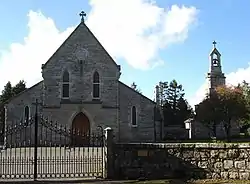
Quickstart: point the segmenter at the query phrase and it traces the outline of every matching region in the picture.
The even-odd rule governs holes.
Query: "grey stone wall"
[[[118,116],[117,113],[117,108],[107,108],[100,103],[98,104],[92,104],[85,103],[81,104],[61,104],[60,108],[44,108],[43,110],[43,114],[44,116],[49,118],[50,119],[54,122],[58,122],[60,124],[64,126],[71,127],[73,119],[79,112],[83,112],[88,118],[90,122],[90,130],[93,134],[94,133],[98,126],[102,126],[104,128],[108,127],[112,127],[112,128],[116,134],[117,132],[117,126],[118,128],[117,121]]]
[[[221,144],[217,143],[201,144],[193,144],[173,143],[163,144],[159,143],[135,144],[114,144],[115,166],[115,175],[120,178],[127,179],[146,178],[150,179],[161,178],[179,178],[184,177],[188,179],[193,178],[198,178],[202,179],[206,178],[213,179],[237,179],[246,180],[250,179],[250,144]]]
[[[42,73],[44,80],[44,115],[49,117],[63,125],[71,126],[74,116],[80,112],[84,112],[90,121],[92,133],[99,124],[105,128],[109,126],[113,128],[116,134],[118,131],[118,115],[119,117],[118,108],[118,89],[120,73],[120,66],[116,64],[113,60],[101,45],[85,24],[81,23],[66,40],[62,45],[42,68]],[[61,98],[62,94],[62,77],[65,70],[69,71],[70,85],[69,100],[64,100]],[[100,80],[100,101],[93,101],[93,75],[96,70],[99,74]]]
[[[197,121],[193,121],[192,126],[192,138],[195,139],[210,139],[213,135],[211,131],[208,127],[205,126],[201,123]],[[240,132],[240,128],[239,124],[235,121],[232,121],[231,126],[230,134],[232,137],[236,137],[239,136]],[[224,139],[226,138],[226,134],[224,128],[223,123],[221,123],[217,125],[216,130],[216,134],[218,139]]]
[[[82,22],[69,37],[42,68],[42,75],[44,79],[44,105],[50,107],[59,107],[61,102],[62,81],[63,71],[67,69],[70,76],[70,95],[69,99],[72,101],[92,101],[93,75],[96,70],[100,76],[100,93],[101,101],[106,105],[116,107],[118,103],[118,82],[120,75],[120,68],[112,59],[85,25]]]
[[[159,133],[160,127],[159,129],[160,124],[158,122],[154,122],[154,109],[155,103],[149,99],[137,92],[131,89],[131,88],[120,82],[119,83],[120,105],[120,125],[119,129],[120,131],[120,141],[122,142],[126,141],[133,142],[143,141],[147,141],[151,142],[154,141],[155,133],[157,138],[158,140]],[[135,106],[137,111],[137,126],[133,126],[131,122],[131,118],[132,118],[131,114],[131,110],[133,106]]]
[[[42,102],[43,82],[40,82],[26,90],[14,98],[6,105],[7,111],[6,121],[6,125],[19,124],[21,120],[22,122],[24,119],[24,110],[25,106],[29,106],[30,113],[30,117],[34,116],[35,114],[35,103],[37,98],[39,103]],[[39,114],[40,113],[42,112],[41,105],[39,105],[38,110]]]
[[[212,137],[211,132],[211,130],[207,127],[203,125],[203,124],[198,121],[192,121],[192,130],[191,128],[192,132],[192,139],[210,139]]]

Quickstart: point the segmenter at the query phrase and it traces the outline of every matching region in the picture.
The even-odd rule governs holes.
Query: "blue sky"
[[[134,81],[146,96],[153,98],[154,86],[160,81],[168,81],[175,79],[183,85],[187,97],[191,104],[197,101],[204,87],[205,75],[209,67],[209,53],[212,48],[212,40],[218,41],[217,47],[222,55],[223,70],[227,77],[227,82],[234,84],[245,79],[250,82],[250,71],[248,63],[250,58],[250,24],[248,24],[250,1],[222,0],[157,0],[153,5],[151,1],[135,0],[107,0],[105,5],[103,0],[93,0],[89,1],[73,0],[60,3],[55,1],[27,0],[20,1],[11,0],[0,2],[1,21],[0,44],[0,88],[1,90],[8,80],[14,83],[23,78],[29,86],[41,79],[40,67],[74,28],[80,22],[79,11],[84,10],[87,14],[87,24],[104,46],[121,66],[122,70],[121,80],[129,85]],[[166,35],[162,41],[156,31],[165,26],[165,32],[174,29],[173,33]],[[113,25],[124,26],[124,37],[122,32],[116,35],[116,39],[112,39],[112,33],[116,33]],[[173,6],[178,7],[178,11],[169,16]],[[48,40],[53,40],[54,45],[48,48]],[[17,65],[17,70],[11,73],[7,72]],[[157,38],[158,41],[146,42],[150,38]],[[165,21],[158,15],[169,17]],[[152,26],[154,22],[159,24]],[[38,26],[42,26],[46,24],[42,29]],[[141,32],[147,36],[141,36]],[[42,34],[40,40],[38,34]],[[30,57],[29,53],[35,55]],[[164,10],[160,15],[160,10]],[[28,43],[33,43],[27,47]],[[145,45],[145,49],[141,44]]]

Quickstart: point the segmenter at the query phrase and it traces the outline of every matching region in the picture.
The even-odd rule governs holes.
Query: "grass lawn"
[[[172,179],[174,180],[171,179],[167,180],[161,180],[143,181],[128,181],[123,183],[132,184],[250,184],[250,179],[249,181],[235,180],[205,180],[187,181]]]

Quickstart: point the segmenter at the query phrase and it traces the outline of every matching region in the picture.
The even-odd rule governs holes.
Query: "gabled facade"
[[[154,109],[156,103],[119,81],[121,71],[121,67],[115,63],[115,62],[88,28],[82,21],[65,41],[42,67],[42,74],[43,80],[27,90],[23,93],[10,100],[6,107],[6,126],[22,122],[27,122],[30,118],[34,116],[35,110],[34,102],[38,99],[39,105],[38,112],[43,116],[55,122],[70,127],[83,129],[87,132],[94,132],[100,125],[104,128],[111,127],[114,131],[117,140],[126,142],[139,141],[155,141],[157,125],[154,119]]]

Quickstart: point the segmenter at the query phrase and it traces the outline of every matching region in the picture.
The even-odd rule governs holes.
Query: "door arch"
[[[90,122],[87,116],[82,112],[79,112],[74,118],[72,122],[72,135],[71,142],[73,146],[83,146],[87,144],[89,144],[90,130]]]

